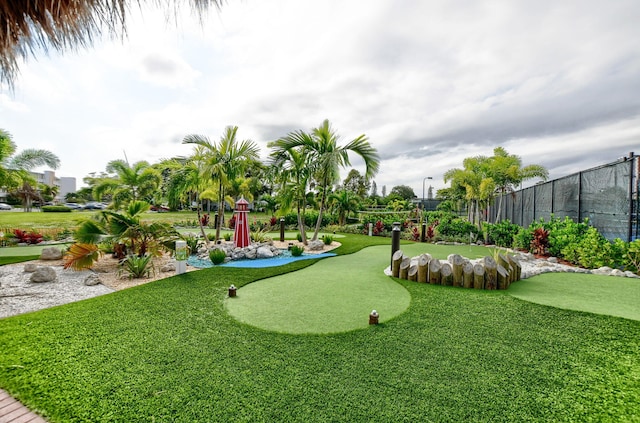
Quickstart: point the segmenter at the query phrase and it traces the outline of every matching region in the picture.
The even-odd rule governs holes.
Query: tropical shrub
[[[302,235],[301,233],[297,233],[296,238],[299,241],[297,242],[302,242],[303,240]]]
[[[533,238],[531,242],[531,251],[535,254],[543,255],[546,254],[549,246],[549,231],[548,231],[541,227],[534,229]]]
[[[302,255],[304,251],[304,248],[300,246],[294,245],[292,245],[290,250],[292,256],[297,257]]]
[[[43,235],[32,230],[28,232],[18,229],[13,229],[13,235],[17,240],[20,243],[33,244],[37,244],[43,241]]]
[[[625,262],[629,269],[637,273],[640,273],[640,239],[637,239],[628,244],[627,254],[626,252]]]
[[[450,221],[440,221],[436,229],[437,233],[443,238],[450,240],[459,239],[465,240],[465,242],[469,240],[469,236],[477,237],[479,232],[478,228],[474,224],[464,219],[456,218]]]
[[[272,227],[274,227],[279,224],[279,219],[277,217],[273,216],[272,216],[269,221],[269,225]]]
[[[217,249],[210,250],[209,253],[209,258],[214,265],[220,264],[223,263],[226,257],[226,254],[224,250],[219,249],[215,248]]]
[[[125,259],[121,262],[121,268],[118,272],[118,274],[127,273],[130,279],[135,278],[149,277],[153,271],[152,256],[150,255],[139,256],[135,255],[130,255]]]
[[[234,214],[229,220],[228,224],[230,229],[235,229],[236,217]]]
[[[533,240],[533,233],[530,229],[526,228],[520,228],[514,236],[513,241],[513,248],[517,249],[522,250],[530,251],[531,247],[531,244]]]
[[[198,245],[198,238],[193,236],[188,236],[184,238],[184,239],[187,245],[189,252],[189,254],[195,254],[197,253]]]
[[[333,236],[329,235],[324,235],[322,238],[323,241],[325,245],[330,245],[333,241]]]
[[[552,215],[549,221],[545,223],[542,218],[537,222],[533,222],[531,226],[535,231],[535,228],[541,226],[549,232],[549,254],[558,257],[563,256],[563,251],[568,245],[578,243],[582,237],[586,233],[589,228],[588,219],[586,219],[581,223],[577,223],[567,216],[563,219],[557,218]]]
[[[230,241],[232,236],[230,232],[229,234],[228,232],[223,234],[223,237],[225,241]]]
[[[209,224],[210,219],[210,215],[208,214],[203,214],[200,218],[201,225],[204,226],[208,226]]]
[[[488,242],[500,247],[511,248],[514,243],[514,238],[521,228],[519,225],[512,223],[508,220],[503,220],[495,224],[487,223],[483,223],[483,228],[486,235],[486,239]]]
[[[267,236],[267,228],[263,228],[265,229],[259,229],[252,232],[251,233],[251,239],[255,242],[260,243],[269,241],[271,238]]]

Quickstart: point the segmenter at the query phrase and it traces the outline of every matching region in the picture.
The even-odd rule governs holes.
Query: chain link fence
[[[640,158],[629,152],[629,155],[617,161],[570,175],[497,197],[488,210],[489,221],[496,222],[499,213],[499,220],[509,219],[513,223],[527,228],[533,221],[543,218],[546,222],[553,216],[560,218],[567,216],[578,223],[588,218],[590,224],[609,240],[619,238],[630,241],[640,238],[639,229],[639,188]]]

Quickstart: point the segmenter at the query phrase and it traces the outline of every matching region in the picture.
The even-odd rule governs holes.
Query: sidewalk
[[[0,423],[47,423],[44,419],[38,415],[32,412],[2,389],[0,389]]]

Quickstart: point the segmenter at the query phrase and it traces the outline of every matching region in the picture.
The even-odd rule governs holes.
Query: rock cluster
[[[623,271],[619,269],[613,269],[607,266],[596,269],[587,269],[559,263],[557,257],[537,258],[532,254],[519,252],[516,256],[522,266],[522,279],[524,279],[544,273],[556,272],[579,273],[626,277],[638,278],[638,275],[630,271]]]
[[[233,242],[222,242],[219,244],[211,245],[208,249],[204,247],[198,250],[198,258],[203,259],[209,259],[209,251],[218,249],[224,251],[226,255],[225,263],[232,260],[269,258],[280,255],[282,251],[274,246],[272,242],[254,243],[249,246],[243,248],[235,247]]]

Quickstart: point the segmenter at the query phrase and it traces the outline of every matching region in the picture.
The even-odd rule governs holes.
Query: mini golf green
[[[259,281],[238,289],[236,297],[226,299],[225,306],[230,315],[240,321],[266,330],[296,334],[319,333],[336,333],[367,327],[369,315],[373,309],[378,311],[382,323],[400,314],[407,309],[410,303],[410,295],[406,289],[383,273],[390,256],[389,246],[367,247],[354,254],[327,258],[299,271]]]
[[[640,321],[640,280],[633,278],[628,278],[598,275],[591,275],[575,273],[547,273],[517,282],[509,287],[508,293],[517,298],[534,303],[551,306],[558,308],[626,318]]]
[[[390,263],[390,245],[367,247],[356,253],[324,259],[302,270],[255,282],[238,289],[236,297],[226,299],[225,306],[230,315],[240,321],[266,330],[296,334],[311,333],[335,333],[368,327],[368,315],[375,309],[380,315],[379,321],[383,323],[399,315],[409,307],[411,298],[407,290],[391,278],[384,274],[384,270]],[[487,255],[487,248],[475,246],[446,246],[422,244],[406,244],[401,247],[407,256],[415,256],[428,251],[436,257],[443,258],[454,252],[473,259]]]

